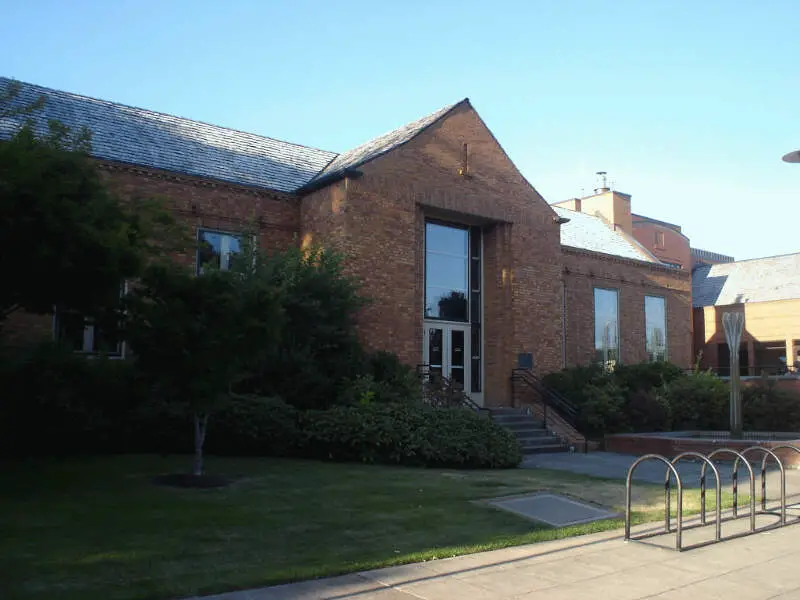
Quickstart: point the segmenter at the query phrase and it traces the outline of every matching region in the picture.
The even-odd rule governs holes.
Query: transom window
[[[241,251],[241,245],[240,236],[201,228],[198,232],[197,273],[201,274],[210,269],[217,269],[226,270],[230,269],[232,258]]]
[[[646,351],[651,362],[664,361],[667,359],[666,326],[666,303],[664,297],[656,296],[645,296],[646,345]]]
[[[453,321],[469,321],[469,240],[469,229],[429,222],[426,225],[425,302],[425,318]]]
[[[618,363],[620,355],[619,340],[618,305],[618,289],[594,288],[595,348],[595,359],[607,369],[613,370]]]

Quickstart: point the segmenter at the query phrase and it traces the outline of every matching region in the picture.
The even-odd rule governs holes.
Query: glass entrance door
[[[425,322],[424,361],[429,365],[430,373],[448,378],[460,388],[468,391],[468,385],[470,381],[470,343],[469,326],[465,324],[454,324]]]

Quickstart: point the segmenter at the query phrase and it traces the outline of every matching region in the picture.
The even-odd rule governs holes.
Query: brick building
[[[622,226],[568,206],[551,207],[520,173],[467,99],[340,154],[311,148],[172,116],[27,84],[17,102],[29,102],[42,94],[47,99],[43,110],[34,115],[35,125],[43,130],[48,119],[57,119],[72,127],[88,126],[93,132],[93,154],[113,187],[128,200],[151,196],[165,197],[176,214],[196,232],[201,250],[178,259],[200,272],[205,261],[217,261],[224,267],[228,256],[239,248],[238,236],[252,223],[258,223],[260,245],[273,248],[316,243],[344,252],[347,269],[362,280],[364,293],[374,301],[359,315],[359,332],[368,347],[392,351],[410,365],[424,363],[458,381],[479,404],[503,405],[511,402],[510,374],[519,360],[530,361],[538,374],[596,360],[612,363],[666,358],[685,367],[691,362],[691,282],[689,273],[666,266],[632,237],[629,196]],[[57,326],[81,351],[97,351],[100,337],[83,324],[69,332]],[[21,316],[12,326],[29,337],[35,329],[52,335],[53,320]],[[0,121],[0,137],[9,134],[18,123]],[[625,209],[625,196],[611,191],[612,201]]]

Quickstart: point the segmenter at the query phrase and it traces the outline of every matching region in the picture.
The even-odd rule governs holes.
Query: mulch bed
[[[211,474],[204,474],[199,476],[186,473],[171,473],[157,476],[152,479],[154,484],[172,487],[205,489],[226,487],[238,479],[231,476]]]

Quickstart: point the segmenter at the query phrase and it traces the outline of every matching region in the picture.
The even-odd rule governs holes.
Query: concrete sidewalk
[[[588,454],[574,453],[566,453],[538,454],[527,456],[520,468],[557,470],[624,481],[627,477],[628,469],[637,457],[629,455],[607,452],[593,452]],[[662,463],[655,461],[646,461],[634,472],[634,481],[663,484],[667,469]],[[686,488],[698,488],[701,464],[697,461],[682,461],[676,467]],[[786,482],[787,496],[800,495],[800,469],[786,469]],[[770,460],[768,464],[768,484],[771,495],[773,489],[777,492],[780,479],[775,463]],[[717,463],[723,484],[730,490],[732,463]],[[755,456],[752,462],[757,487],[760,487],[761,457]],[[745,467],[740,464],[739,473],[740,487],[748,484],[749,477]],[[708,486],[713,487],[713,475],[709,467],[707,476]]]
[[[800,599],[800,547],[797,543],[800,532],[800,523],[679,553],[664,547],[674,545],[674,534],[651,539],[653,543],[623,542],[621,530],[441,560],[382,569],[338,577],[208,597],[203,600],[305,600],[318,599],[341,600],[523,600],[543,598],[554,600],[591,598],[685,600],[722,598],[739,600]],[[688,544],[713,534],[713,526],[687,531]],[[723,525],[723,536],[746,528],[746,518]],[[654,529],[650,524],[634,529],[635,533]],[[759,527],[766,524],[770,517],[760,517]]]

